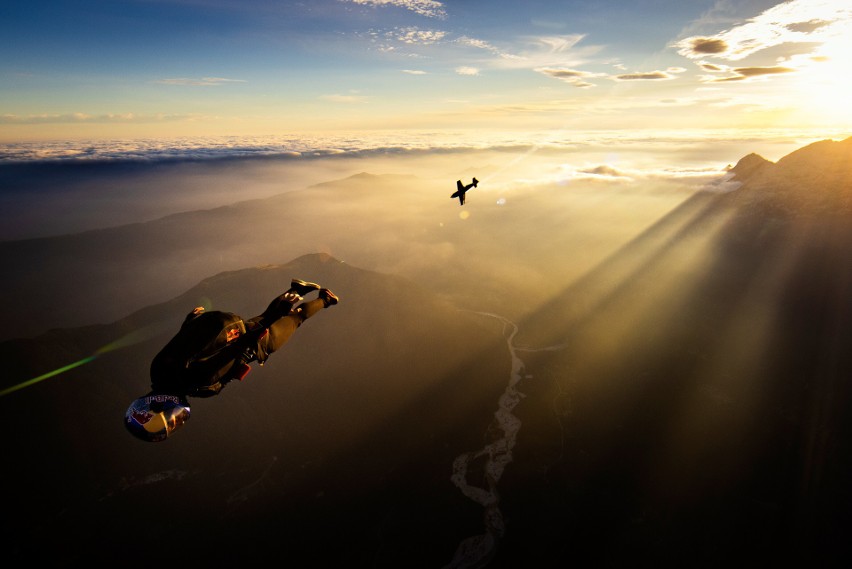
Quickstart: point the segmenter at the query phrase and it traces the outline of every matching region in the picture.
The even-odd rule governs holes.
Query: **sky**
[[[620,132],[768,131],[774,129],[842,131],[852,129],[852,106],[845,100],[852,84],[852,6],[847,0],[634,0],[501,1],[497,0],[107,0],[6,0],[0,10],[0,144],[69,141],[137,140],[187,137],[237,140],[268,136],[338,136],[342,133],[444,131],[486,136],[498,132],[606,130]]]

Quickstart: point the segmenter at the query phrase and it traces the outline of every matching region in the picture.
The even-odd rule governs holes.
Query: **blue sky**
[[[221,0],[5,1],[0,10],[0,142],[181,136],[250,136],[387,129],[532,130],[566,128],[624,130],[814,128],[852,126],[852,112],[845,100],[850,86],[852,10],[848,2],[823,0],[757,1],[701,0],[578,1],[412,0],[225,1]]]

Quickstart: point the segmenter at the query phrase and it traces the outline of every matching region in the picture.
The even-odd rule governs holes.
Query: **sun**
[[[800,114],[810,118],[815,124],[842,128],[852,128],[852,106],[848,97],[852,90],[852,29],[849,34],[835,36],[821,46],[819,50],[802,62],[795,92],[790,94],[798,98],[798,107]]]

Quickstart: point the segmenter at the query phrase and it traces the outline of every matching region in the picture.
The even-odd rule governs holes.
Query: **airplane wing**
[[[458,180],[457,183],[457,191],[462,192],[464,191],[464,188],[460,180]]]

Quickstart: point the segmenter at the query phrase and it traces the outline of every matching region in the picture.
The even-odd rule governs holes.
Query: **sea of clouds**
[[[784,131],[635,132],[554,130],[539,132],[512,132],[382,131],[303,136],[226,137],[110,140],[76,140],[0,143],[0,204],[5,215],[0,241],[36,238],[146,221],[181,212],[219,207],[246,200],[259,199],[362,173],[409,176],[433,181],[436,195],[451,194],[457,179],[479,178],[479,193],[499,201],[513,190],[553,183],[570,188],[620,185],[627,191],[733,191],[737,186],[728,182],[727,170],[746,154],[757,153],[772,162],[811,142],[831,137],[825,134]]]
[[[550,131],[520,132],[376,131],[327,135],[189,137],[113,140],[69,140],[0,142],[0,164],[28,162],[105,161],[132,161],[195,160],[260,157],[322,157],[340,155],[360,156],[371,155],[488,150],[511,152],[580,153],[606,149],[616,152],[641,153],[672,153],[670,161],[690,151],[703,154],[713,161],[717,156],[737,157],[735,148],[749,148],[748,152],[768,153],[767,159],[775,161],[787,152],[810,142],[830,138],[832,133],[788,130],[674,132],[554,130]]]

